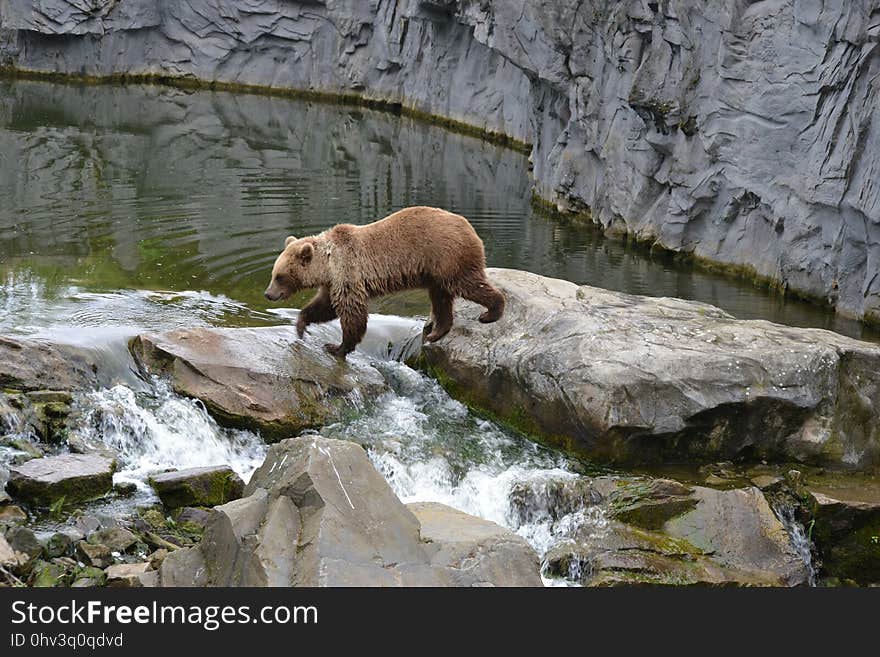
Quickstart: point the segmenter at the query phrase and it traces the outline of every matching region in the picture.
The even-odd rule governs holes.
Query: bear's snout
[[[270,301],[277,301],[281,300],[283,296],[283,292],[273,290],[271,286],[263,293],[265,298]]]

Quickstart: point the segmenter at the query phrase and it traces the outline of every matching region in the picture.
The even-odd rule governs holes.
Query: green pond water
[[[115,326],[154,328],[196,324],[233,325],[275,324],[290,318],[261,297],[284,236],[313,234],[340,222],[367,223],[414,203],[440,206],[467,216],[485,241],[489,265],[521,269],[630,293],[690,298],[715,304],[741,318],[762,318],[793,325],[828,328],[857,337],[876,339],[878,334],[816,306],[770,294],[747,283],[726,279],[626,248],[589,227],[571,225],[537,210],[532,203],[528,158],[523,154],[427,124],[376,111],[280,98],[145,86],[83,86],[0,80],[0,309],[0,332],[24,334],[58,331],[88,332],[88,327]],[[424,292],[410,292],[376,302],[375,312],[405,315],[424,315],[429,308]],[[305,292],[291,301],[297,307],[307,299]]]

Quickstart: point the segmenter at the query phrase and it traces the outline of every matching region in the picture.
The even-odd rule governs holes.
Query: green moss
[[[58,564],[42,561],[37,561],[32,570],[30,582],[31,586],[38,588],[57,587],[67,586],[70,581],[70,575],[65,568]]]
[[[230,470],[218,470],[213,472],[203,473],[191,477],[164,481],[150,478],[149,483],[153,486],[166,508],[178,508],[188,506],[197,506],[210,507],[228,502],[241,496],[243,489],[243,484],[240,478]]]
[[[833,518],[827,518],[820,515],[815,519],[811,535],[821,555],[822,573],[826,575],[844,580],[853,580],[862,584],[876,583],[880,582],[880,518],[874,517],[860,522],[857,518],[848,526],[838,522]]]
[[[613,494],[610,500],[610,512],[612,516],[621,521],[647,530],[660,529],[668,520],[682,515],[692,510],[699,503],[696,499],[687,495],[676,495],[662,494],[658,495],[654,481],[630,483],[621,488]]]
[[[106,574],[103,569],[91,566],[86,566],[79,568],[74,572],[73,579],[74,581],[80,579],[90,579],[95,580],[98,586],[103,586],[106,581]]]
[[[45,428],[45,437],[47,441],[54,443],[62,443],[66,438],[66,424],[67,418],[70,413],[71,407],[69,403],[62,401],[47,401],[45,402],[34,402],[33,405],[36,417],[40,420]]]

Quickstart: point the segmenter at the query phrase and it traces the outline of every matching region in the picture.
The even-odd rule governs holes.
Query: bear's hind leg
[[[453,319],[453,298],[451,294],[439,287],[433,286],[429,288],[429,294],[432,305],[432,315],[426,328],[429,332],[425,339],[428,342],[433,342],[438,340],[445,336],[452,327]]]
[[[489,283],[482,270],[466,278],[461,290],[461,297],[484,306],[488,309],[477,318],[483,323],[491,323],[497,321],[502,316],[505,306],[505,297]]]

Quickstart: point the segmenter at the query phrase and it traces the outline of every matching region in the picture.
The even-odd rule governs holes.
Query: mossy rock
[[[92,566],[86,566],[77,569],[74,574],[74,581],[91,580],[90,585],[97,586],[103,586],[106,581],[106,574],[104,570],[100,568]]]
[[[70,404],[62,401],[49,401],[45,402],[33,402],[34,413],[42,426],[44,438],[49,442],[55,443],[59,443],[63,442],[66,436],[66,423],[71,409]]]
[[[813,519],[811,537],[821,554],[822,574],[842,580],[852,580],[861,584],[871,584],[880,583],[880,502],[840,499],[817,491],[811,491]]]
[[[43,561],[41,560],[36,563],[33,568],[30,581],[30,585],[36,588],[59,587],[64,587],[69,585],[72,579],[71,574],[64,566],[56,563]]]
[[[152,477],[148,480],[167,509],[189,506],[216,506],[240,498],[243,492],[244,484],[240,477],[228,466],[213,466],[215,467],[193,468],[160,474]]]
[[[62,500],[66,504],[88,501],[102,497],[112,489],[112,476],[116,466],[115,461],[94,455],[65,454],[32,460],[11,469],[7,489],[13,497],[40,506],[50,506]]]
[[[655,479],[651,481],[627,483],[609,496],[609,504],[610,514],[618,520],[649,530],[659,529],[669,520],[692,510],[698,502],[692,495],[692,489],[678,482],[662,479]]]

